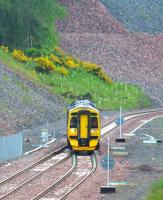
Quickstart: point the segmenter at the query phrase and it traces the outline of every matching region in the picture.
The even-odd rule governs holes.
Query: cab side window
[[[76,116],[72,116],[70,122],[70,128],[77,128],[77,117]]]
[[[98,128],[98,122],[97,117],[91,117],[91,128]]]

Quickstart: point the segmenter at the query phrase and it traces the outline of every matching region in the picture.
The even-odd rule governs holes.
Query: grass
[[[160,180],[156,182],[152,185],[150,190],[148,194],[146,199],[144,200],[162,200],[163,198],[163,179],[161,180]]]
[[[17,61],[12,58],[11,54],[5,53],[0,49],[0,60],[5,64],[16,71],[16,72],[21,74],[27,78],[31,80],[36,84],[40,86],[40,85],[48,89],[53,93],[63,97],[68,104],[76,99],[87,98],[91,99],[96,104],[99,109],[104,109],[117,110],[121,105],[123,109],[132,109],[150,107],[151,103],[150,99],[144,95],[141,89],[135,86],[123,83],[117,83],[109,84],[105,82],[95,75],[84,70],[80,69],[70,70],[69,76],[64,76],[60,74],[55,72],[47,73],[35,73],[32,63],[27,64],[23,64]]]

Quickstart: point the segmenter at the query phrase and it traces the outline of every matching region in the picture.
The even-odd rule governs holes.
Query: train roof
[[[98,111],[96,108],[95,104],[92,102],[88,100],[77,100],[73,102],[68,106],[68,110],[71,110],[75,108],[84,107],[91,108],[97,111]]]

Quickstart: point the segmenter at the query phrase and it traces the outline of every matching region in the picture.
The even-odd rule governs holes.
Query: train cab
[[[68,147],[75,151],[90,151],[97,150],[99,149],[100,131],[100,115],[99,111],[91,101],[85,100],[77,100],[70,104],[67,111],[67,143]]]

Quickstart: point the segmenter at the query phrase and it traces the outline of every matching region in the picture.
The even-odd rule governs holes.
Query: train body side
[[[67,117],[67,138],[68,146],[75,151],[92,151],[99,148],[100,132],[100,115],[99,111],[95,108],[90,106],[83,106],[81,105],[68,110]]]

